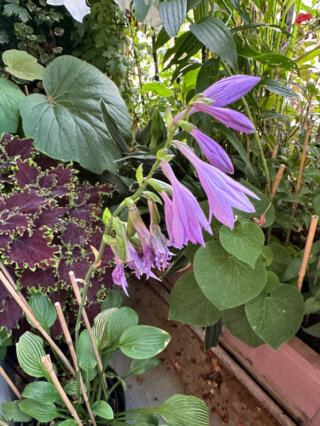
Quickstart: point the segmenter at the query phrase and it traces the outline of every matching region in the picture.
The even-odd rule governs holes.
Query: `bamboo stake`
[[[48,333],[42,327],[37,320],[30,307],[26,302],[25,299],[20,297],[18,292],[10,285],[10,283],[4,274],[0,270],[0,279],[10,294],[31,322],[34,328],[36,328],[42,335],[52,347],[56,352],[59,357],[66,367],[75,378],[76,374],[72,366],[68,360],[60,349],[56,344]]]
[[[52,361],[51,363],[50,355],[45,355],[47,356],[42,356],[41,359],[42,364],[48,373],[53,383],[60,395],[66,406],[78,425],[82,426],[82,422],[72,404],[68,398],[55,373],[53,370]]]
[[[313,126],[313,122],[308,122],[306,128],[303,150],[302,154],[301,159],[298,177],[295,193],[297,196],[300,192],[304,167],[307,154],[307,150],[310,134]],[[294,218],[295,216],[298,205],[297,201],[293,206],[291,217]],[[290,237],[291,233],[291,229],[289,229],[286,237],[285,244],[288,244]]]
[[[272,188],[271,199],[272,201],[276,193],[281,180],[283,176],[284,171],[286,167],[284,164],[281,164],[276,175]]]
[[[318,216],[314,215],[312,218],[308,233],[307,239],[306,243],[303,257],[302,262],[299,273],[298,283],[298,287],[299,291],[301,291],[304,277],[306,273],[307,266],[314,238],[317,227],[318,221]]]
[[[97,360],[99,370],[102,377],[105,388],[107,391],[107,384],[106,377],[104,371],[103,365],[101,359],[96,343],[95,339],[93,335],[88,317],[84,307],[82,311],[82,316],[92,345],[96,360]],[[72,284],[73,290],[78,304],[81,305],[81,296],[77,282],[78,280],[82,281],[84,280],[76,279],[73,271],[70,271],[69,274],[70,280]]]
[[[6,373],[2,366],[0,366],[0,374],[4,379],[7,383],[18,398],[19,399],[23,398],[20,392],[9,377]]]
[[[96,422],[87,396],[86,390],[81,373],[80,373],[76,354],[70,333],[60,304],[60,303],[56,301],[55,306],[60,324],[72,358],[75,370],[77,375],[79,374],[80,380],[80,386],[84,401],[91,420],[94,426],[96,426]]]

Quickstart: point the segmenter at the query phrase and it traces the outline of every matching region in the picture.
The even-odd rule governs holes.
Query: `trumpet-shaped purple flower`
[[[154,210],[155,206],[152,200],[148,199],[148,205],[150,216],[150,226],[149,228],[152,241],[152,245],[154,249],[155,255],[155,262],[158,270],[164,270],[169,264],[172,254],[169,250],[168,246],[170,242],[163,234],[159,225],[155,223],[154,214]]]
[[[203,92],[204,96],[213,100],[212,106],[199,101],[194,103],[188,114],[188,116],[196,112],[205,112],[232,129],[246,133],[254,133],[254,127],[250,120],[243,114],[233,110],[222,107],[236,101],[249,92],[260,80],[260,78],[246,75],[238,75],[220,80],[212,85]],[[173,121],[175,123],[181,119],[185,113],[185,109],[175,117]]]
[[[213,166],[203,161],[197,157],[188,146],[180,142],[175,142],[176,146],[185,157],[192,163],[195,168],[202,186],[207,196],[209,205],[209,220],[210,222],[213,214],[219,221],[232,229],[234,226],[234,216],[232,208],[236,208],[243,211],[251,213],[255,211],[255,208],[245,195],[246,194],[255,199],[260,199],[254,193]]]
[[[123,290],[126,295],[129,296],[127,290],[128,285],[125,274],[124,267],[124,263],[117,253],[115,253],[116,266],[113,271],[112,274],[113,283],[122,287]]]
[[[162,171],[169,180],[172,186],[172,201],[162,193],[162,196],[165,202],[166,223],[171,243],[177,248],[181,248],[189,242],[204,244],[202,232],[203,227],[207,232],[212,233],[210,226],[201,208],[196,199],[190,191],[179,182],[175,176],[171,167],[168,162],[162,161],[161,163]]]
[[[232,174],[234,171],[233,166],[229,157],[223,148],[216,142],[208,136],[196,128],[189,132],[196,140],[205,156],[211,164],[226,173]]]

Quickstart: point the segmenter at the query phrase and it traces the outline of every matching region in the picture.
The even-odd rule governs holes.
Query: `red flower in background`
[[[299,13],[297,16],[296,21],[295,19],[295,24],[300,25],[302,22],[309,21],[312,19],[313,15],[310,13]]]

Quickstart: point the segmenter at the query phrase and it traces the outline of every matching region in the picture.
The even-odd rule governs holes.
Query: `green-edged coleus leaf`
[[[100,100],[102,99],[109,113],[114,120],[120,132],[126,141],[131,140],[131,118],[115,84],[95,67],[74,57],[65,55],[54,59],[44,72],[43,83],[46,95],[38,94],[33,94],[25,98],[21,105],[21,110],[24,132],[35,139],[35,146],[42,152],[54,158],[64,161],[77,161],[83,167],[99,174],[105,170],[116,171],[117,167],[115,161],[121,157],[121,153],[106,128],[103,121],[100,108]]]
[[[194,269],[195,277],[200,288],[204,294],[218,309],[222,310],[239,306],[256,297],[263,289],[267,281],[267,272],[262,260],[257,260],[254,268],[252,268],[246,263],[239,260],[229,253],[225,251],[218,241],[209,241],[206,246],[198,249],[194,259]]]
[[[20,113],[20,103],[24,97],[24,93],[20,90],[19,86],[10,81],[5,78],[0,78],[0,135],[3,133],[13,133],[17,131],[19,121]]]
[[[119,342],[119,346],[122,352],[130,358],[139,359],[144,359],[152,357],[163,351],[170,341],[171,337],[168,333],[161,329],[155,327],[143,325],[136,325],[125,330],[122,334]]]
[[[169,319],[197,326],[208,326],[213,324],[221,318],[222,314],[202,292],[196,280],[193,272],[188,272],[180,277],[171,292],[170,298]]]
[[[245,304],[245,311],[250,325],[256,334],[274,349],[277,349],[295,335],[302,323],[304,312],[304,302],[301,294],[298,289],[290,285],[278,284],[274,282],[266,286],[265,290],[255,298]]]
[[[46,371],[43,366],[41,361],[41,357],[46,355],[43,346],[43,339],[40,337],[28,331],[23,334],[16,345],[17,349],[17,355],[18,361],[20,365],[26,373],[33,377],[42,377],[46,376]]]
[[[264,234],[260,227],[254,223],[248,222],[246,223],[238,224],[232,230],[228,227],[222,226],[219,231],[219,239],[221,244],[226,251],[234,255],[238,259],[248,264],[253,268],[262,251],[265,238],[264,239]]]
[[[32,81],[35,80],[41,80],[43,75],[44,67],[38,63],[36,58],[26,52],[21,50],[12,49],[5,51],[2,55],[2,59],[5,65],[6,65],[5,70],[7,72],[22,80]]]

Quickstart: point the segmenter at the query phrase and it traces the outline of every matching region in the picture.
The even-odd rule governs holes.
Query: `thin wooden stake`
[[[307,239],[306,243],[303,257],[302,262],[299,273],[298,283],[298,287],[299,291],[301,291],[303,282],[307,267],[310,254],[314,238],[317,227],[318,221],[318,216],[313,215],[312,218],[308,233]]]
[[[66,406],[78,425],[82,426],[82,422],[72,404],[68,398],[55,373],[53,370],[52,361],[51,363],[50,355],[45,355],[47,356],[42,356],[41,359],[42,364],[48,373],[53,383],[60,395]]]
[[[313,122],[308,122],[306,128],[303,150],[301,158],[300,166],[299,171],[296,188],[295,189],[295,193],[296,195],[300,193],[301,186],[304,167],[307,154],[307,150],[310,134],[313,126]],[[294,218],[295,216],[298,205],[298,203],[294,203],[293,205],[291,217]],[[288,244],[290,238],[291,232],[291,228],[289,228],[286,237],[285,244]]]
[[[14,384],[6,373],[2,366],[0,366],[0,374],[4,379],[7,383],[18,398],[19,399],[23,398],[20,392]]]
[[[78,371],[79,372],[80,382],[80,386],[84,401],[88,411],[91,420],[93,425],[96,426],[96,422],[87,396],[86,390],[81,373],[79,371],[79,367],[78,365],[77,358],[73,343],[66,321],[60,303],[56,301],[55,306],[60,324],[66,341],[68,345],[69,349],[73,362],[75,370],[78,375]]]
[[[83,308],[82,312],[82,316],[86,327],[88,332],[88,333],[98,365],[99,370],[101,375],[102,375],[103,383],[105,387],[106,391],[108,389],[107,384],[106,377],[104,371],[102,362],[96,343],[95,339],[93,335],[88,317],[85,308]],[[77,282],[78,280],[83,281],[85,280],[76,279],[73,271],[70,271],[69,274],[70,279],[77,302],[80,307],[81,301],[81,296]]]
[[[75,371],[70,363],[61,350],[56,344],[48,333],[42,327],[37,320],[30,307],[26,302],[24,298],[20,297],[18,292],[12,287],[9,281],[6,277],[3,272],[0,271],[0,280],[6,288],[10,294],[31,322],[34,328],[36,328],[42,335],[52,347],[56,352],[59,357],[66,367],[75,378],[76,376]]]
[[[281,164],[276,175],[272,188],[271,199],[272,201],[276,193],[281,180],[283,176],[284,171],[286,167],[284,164]]]

